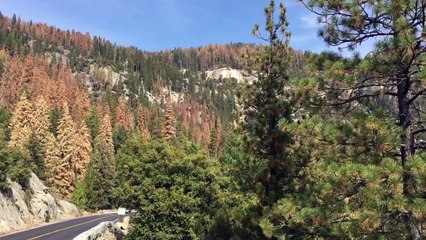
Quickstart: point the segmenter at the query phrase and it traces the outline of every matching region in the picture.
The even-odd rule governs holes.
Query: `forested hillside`
[[[255,25],[253,34],[265,42],[259,45],[235,43],[149,52],[132,47],[121,46],[99,37],[71,30],[64,30],[42,23],[26,22],[15,16],[0,16],[0,191],[8,191],[7,177],[24,185],[32,171],[45,182],[55,196],[72,201],[81,208],[91,211],[122,206],[138,209],[128,239],[424,239],[426,230],[426,134],[425,97],[426,81],[425,2],[419,1],[361,2],[357,1],[335,2],[319,1],[301,2],[322,24],[319,34],[328,45],[352,49],[367,41],[377,41],[374,49],[363,58],[358,53],[349,58],[333,52],[312,53],[290,49],[291,34],[287,29],[286,7],[271,0],[265,11],[266,25]]]
[[[188,131],[189,138],[204,148],[210,144],[211,132],[217,128],[229,129],[229,124],[236,120],[236,99],[238,84],[241,80],[254,78],[242,67],[249,60],[248,56],[258,51],[263,47],[250,44],[211,45],[204,47],[185,49],[180,48],[158,52],[145,52],[132,47],[119,46],[99,37],[91,37],[89,33],[82,33],[71,30],[66,31],[44,24],[23,21],[14,15],[11,19],[0,14],[0,39],[3,79],[1,83],[1,94],[2,106],[12,112],[24,88],[25,88],[27,97],[34,102],[40,95],[45,98],[50,108],[60,112],[65,100],[69,106],[71,115],[78,122],[90,111],[91,106],[96,106],[98,111],[102,112],[102,108],[106,108],[112,120],[113,128],[127,120],[126,130],[131,130],[137,125],[138,113],[147,108],[151,109],[144,117],[147,128],[152,130],[155,137],[159,137],[161,123],[153,118],[161,118],[168,98],[172,99],[179,123]],[[301,51],[293,51],[294,61],[291,72],[295,75],[303,75],[303,67],[307,58]],[[233,77],[237,72],[237,82]],[[139,122],[143,119],[139,116]],[[225,123],[223,128],[221,122]]]

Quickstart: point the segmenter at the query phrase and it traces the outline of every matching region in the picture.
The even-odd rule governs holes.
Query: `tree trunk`
[[[404,77],[398,80],[398,87],[397,91],[398,99],[398,115],[399,120],[398,124],[403,130],[400,137],[401,141],[400,153],[401,155],[401,163],[403,170],[403,193],[410,203],[413,197],[412,194],[411,177],[409,172],[407,168],[407,164],[408,158],[415,154],[414,143],[414,139],[412,136],[410,106],[408,95],[408,90],[410,86],[410,80]],[[418,240],[422,239],[422,225],[420,221],[415,217],[410,210],[406,215],[405,219],[408,226],[410,230],[411,235],[413,239]]]

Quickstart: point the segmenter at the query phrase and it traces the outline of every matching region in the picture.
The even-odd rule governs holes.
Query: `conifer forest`
[[[263,22],[253,22],[253,36],[259,43],[212,44],[198,47],[150,51],[121,45],[91,34],[26,20],[16,15],[8,16],[0,12],[0,192],[8,192],[10,180],[25,186],[31,173],[35,173],[55,197],[71,202],[83,211],[91,212],[122,207],[138,210],[130,220],[131,228],[125,239],[339,239],[426,239],[426,0],[301,0],[291,4],[299,4],[317,19],[319,41],[355,54],[344,54],[330,50],[316,52],[291,48],[292,34],[288,27],[300,23],[288,21],[287,1],[265,1]],[[373,43],[371,51],[364,56],[356,52],[357,47],[365,43]],[[234,74],[216,74],[227,70]]]

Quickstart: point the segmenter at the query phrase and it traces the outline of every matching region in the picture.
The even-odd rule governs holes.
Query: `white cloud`
[[[318,28],[320,26],[318,22],[317,16],[313,15],[304,15],[306,16],[299,17],[299,19],[301,22],[301,28],[306,28],[304,29],[313,28]]]

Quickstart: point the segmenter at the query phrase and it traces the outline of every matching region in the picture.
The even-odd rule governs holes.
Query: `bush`
[[[83,179],[83,181],[79,181],[76,183],[75,190],[73,193],[71,201],[77,206],[81,209],[87,210],[88,208],[88,203],[86,191],[87,191],[86,185],[84,181]]]
[[[23,185],[30,176],[30,167],[29,167],[30,158],[28,154],[20,149],[16,148],[7,147],[0,150],[0,190],[5,190],[9,187],[6,181],[9,176],[12,181],[16,181],[22,185]]]

